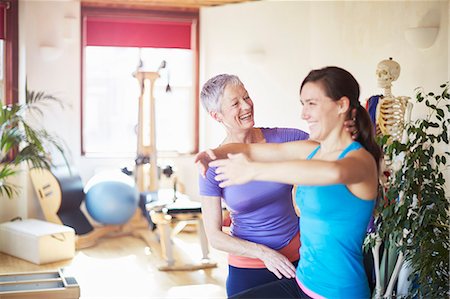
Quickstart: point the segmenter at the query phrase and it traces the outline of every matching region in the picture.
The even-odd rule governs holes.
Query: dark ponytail
[[[324,90],[326,95],[335,101],[339,100],[345,96],[350,100],[350,108],[348,112],[348,119],[351,119],[351,110],[356,107],[356,121],[359,134],[357,141],[372,155],[376,162],[378,168],[380,161],[382,152],[375,140],[375,131],[368,112],[362,107],[359,101],[360,90],[358,83],[351,73],[339,67],[331,66],[311,71],[304,80],[301,85],[300,90],[301,91],[304,85],[309,82],[313,82],[321,84]]]
[[[379,166],[382,155],[381,149],[375,140],[375,130],[369,114],[367,110],[363,106],[359,105],[356,107],[356,124],[358,128],[358,138],[355,140],[363,145],[366,150],[371,153],[375,160],[377,164],[377,169],[379,169]]]

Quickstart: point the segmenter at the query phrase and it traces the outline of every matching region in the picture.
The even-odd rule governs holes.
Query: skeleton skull
[[[382,88],[388,88],[392,86],[392,82],[398,79],[400,72],[400,65],[396,62],[392,60],[392,58],[387,59],[389,60],[382,60],[382,61],[378,63],[376,73],[378,80],[378,86]]]

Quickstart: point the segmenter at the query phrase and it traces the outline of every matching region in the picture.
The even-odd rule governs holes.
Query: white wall
[[[415,97],[414,89],[420,85],[427,91],[434,91],[443,83],[449,80],[450,58],[449,31],[449,1],[261,1],[203,9],[201,13],[201,83],[219,73],[235,73],[243,80],[255,104],[255,123],[260,126],[291,126],[305,129],[306,125],[300,118],[300,108],[298,91],[301,81],[311,69],[331,65],[340,66],[350,71],[360,83],[362,104],[372,95],[381,93],[376,81],[375,71],[378,62],[391,57],[402,65],[400,77],[393,85],[392,91],[394,95]],[[418,49],[408,43],[403,34],[408,27],[441,26],[435,42],[429,49]],[[224,130],[206,114],[201,113],[202,147],[215,147],[223,138]],[[415,105],[412,117],[416,118],[427,114],[423,106]],[[447,171],[447,190],[450,190],[450,171]]]
[[[310,69],[332,64],[341,66],[351,71],[360,82],[363,99],[380,92],[376,85],[375,73],[376,63],[391,56],[402,65],[402,71],[392,90],[395,95],[413,95],[413,90],[417,85],[433,90],[441,83],[449,79],[450,60],[449,21],[450,8],[448,1],[401,1],[379,2],[336,1],[332,2],[282,1],[258,1],[247,3],[201,9],[200,79],[202,84],[211,76],[225,72],[238,74],[246,85],[256,105],[256,123],[261,126],[285,126],[306,128],[300,117],[300,107],[298,99],[299,84]],[[108,167],[122,167],[131,161],[126,160],[85,158],[80,156],[80,29],[80,5],[78,1],[45,1],[19,0],[20,73],[22,90],[26,75],[30,89],[43,90],[58,96],[71,106],[62,111],[57,109],[47,112],[44,123],[47,129],[63,137],[71,152],[71,162],[80,173],[85,183],[94,174],[96,169]],[[437,21],[440,25],[440,32],[434,45],[430,49],[422,50],[414,48],[405,41],[403,33],[406,28],[429,24]],[[17,214],[23,216],[41,216],[34,193],[28,185],[15,206],[0,199],[1,209],[0,221]],[[175,161],[180,179],[186,186],[186,193],[197,199],[197,176],[192,157],[183,157]],[[201,111],[201,148],[216,146],[223,137],[223,130]],[[53,56],[42,54],[42,46],[54,46]]]
[[[256,121],[259,126],[286,126],[305,127],[299,117],[300,109],[298,93],[300,82],[311,69],[331,65],[341,66],[353,73],[361,85],[362,103],[370,96],[381,92],[376,83],[375,70],[378,62],[392,56],[402,67],[400,78],[393,85],[393,94],[413,96],[414,87],[422,86],[428,89],[434,89],[449,78],[449,52],[448,1],[392,1],[388,2],[368,1],[335,1],[331,2],[313,1],[263,1],[203,9],[201,13],[201,83],[218,73],[229,72],[239,75],[245,84],[255,102]],[[440,23],[441,27],[435,43],[431,48],[424,50],[417,49],[408,44],[404,37],[404,30],[410,27],[435,25]],[[222,137],[222,129],[203,113],[203,145],[207,147],[216,145]]]

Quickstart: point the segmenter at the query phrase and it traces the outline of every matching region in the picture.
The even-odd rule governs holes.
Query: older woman
[[[223,188],[214,178],[215,174],[215,168],[210,168],[199,179],[200,194],[202,195],[202,212],[209,243],[215,248],[229,253],[229,274],[227,280],[227,292],[229,296],[250,288],[280,279],[290,279],[295,277],[295,267],[299,258],[299,239],[298,218],[295,212],[292,201],[292,184],[269,182],[249,182],[243,185]],[[237,76],[225,74],[221,74],[212,78],[205,83],[201,92],[201,98],[202,104],[211,117],[222,124],[226,132],[226,136],[221,145],[232,143],[252,144],[273,143],[280,143],[308,139],[308,134],[298,129],[286,128],[254,128],[254,116],[253,103],[243,84]],[[231,235],[222,231],[222,198],[230,212],[232,222],[231,227]],[[348,129],[353,131],[353,121],[349,122]]]

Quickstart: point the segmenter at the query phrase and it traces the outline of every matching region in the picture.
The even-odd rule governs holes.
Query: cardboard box
[[[0,251],[5,253],[31,262],[37,264],[43,264],[73,258],[75,251],[75,232],[73,228],[67,226],[56,224],[34,219],[28,219],[2,223],[0,226]]]

